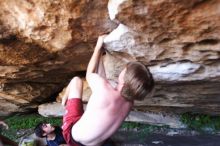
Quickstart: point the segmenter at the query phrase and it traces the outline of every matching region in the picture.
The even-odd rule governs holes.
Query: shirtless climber
[[[132,107],[135,100],[142,100],[149,95],[152,91],[154,87],[154,81],[150,72],[146,66],[139,62],[129,62],[121,72],[118,78],[118,83],[116,87],[112,86],[106,77],[104,68],[102,60],[102,55],[104,51],[102,46],[105,35],[99,37],[93,54],[88,65],[86,75],[86,79],[92,91],[92,94],[87,105],[85,112],[83,111],[82,98],[83,85],[82,80],[78,77],[74,77],[69,84],[66,90],[66,93],[62,100],[62,104],[65,105],[66,103],[66,112],[63,118],[63,134],[66,141],[69,145],[73,146],[82,145],[90,146],[94,146],[107,145],[106,141],[109,137],[115,133],[129,113]]]

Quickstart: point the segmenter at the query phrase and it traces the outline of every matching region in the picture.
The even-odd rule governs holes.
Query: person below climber
[[[63,137],[62,133],[62,129],[58,126],[53,126],[49,123],[40,123],[35,127],[34,131],[36,136],[41,137],[39,138],[44,138],[44,137],[46,138],[47,146],[67,146],[65,139]]]
[[[85,112],[83,110],[82,97],[83,85],[82,80],[78,77],[74,77],[70,82],[66,89],[65,94],[62,99],[62,104],[65,105],[66,112],[63,118],[63,134],[66,141],[68,145],[75,146],[81,145],[92,146],[96,146],[105,145],[105,141],[118,129],[130,111],[133,105],[134,100],[142,100],[151,94],[154,87],[154,81],[152,76],[148,68],[143,64],[139,62],[129,62],[121,72],[118,78],[118,83],[116,87],[113,87],[107,79],[106,77],[102,59],[102,54],[104,53],[104,49],[102,47],[105,36],[105,35],[99,37],[97,43],[92,56],[88,65],[86,75],[86,79],[92,91],[92,94],[88,102]]]

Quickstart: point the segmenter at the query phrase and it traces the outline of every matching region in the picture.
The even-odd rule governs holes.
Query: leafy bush
[[[213,116],[202,114],[185,113],[181,115],[181,121],[185,124],[191,129],[196,130],[203,132],[207,131],[207,129],[214,131],[216,131],[220,130],[220,117],[218,116]]]

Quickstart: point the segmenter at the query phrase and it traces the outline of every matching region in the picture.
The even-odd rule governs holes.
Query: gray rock
[[[39,114],[45,117],[62,117],[65,112],[64,106],[61,105],[61,103],[55,102],[53,103],[49,103],[43,104],[38,107],[38,110]]]
[[[125,120],[128,121],[141,123],[145,123],[155,125],[167,125],[171,127],[172,128],[185,128],[185,126],[182,122],[181,124],[179,117],[174,115],[165,114],[151,113],[143,112],[131,111],[128,116]],[[55,102],[53,103],[49,103],[40,105],[38,108],[38,110],[39,114],[45,117],[62,117],[65,112],[65,110],[61,103]],[[84,109],[86,109],[86,105],[84,105]]]

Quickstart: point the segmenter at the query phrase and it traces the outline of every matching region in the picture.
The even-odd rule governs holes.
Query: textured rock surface
[[[149,124],[161,126],[162,125],[167,125],[171,128],[183,128],[187,126],[180,121],[180,117],[175,115],[166,115],[154,113],[145,112],[131,111],[125,120],[126,121],[142,123],[147,123]],[[61,103],[55,102],[51,103],[47,103],[43,104],[38,107],[38,113],[43,116],[46,117],[62,117],[65,112],[65,110]],[[86,104],[84,104],[84,110],[86,110]]]
[[[54,94],[58,93],[64,86],[76,73],[76,71],[84,71],[93,50],[94,44],[99,34],[107,33],[111,32],[105,41],[105,47],[108,52],[105,58],[105,65],[108,77],[114,81],[126,62],[137,60],[149,65],[157,84],[154,97],[141,102],[136,102],[136,108],[145,111],[154,111],[159,112],[163,111],[179,113],[189,111],[204,113],[220,114],[220,21],[220,0],[169,0],[155,0],[157,1],[143,0],[134,1],[132,0],[105,0],[101,1],[95,0],[67,1],[56,0],[52,1],[36,0],[7,0],[9,1],[0,0],[0,84],[0,100],[5,104],[0,106],[3,115],[13,111],[28,109],[52,98]]]
[[[108,77],[115,80],[119,72],[115,68],[121,69],[126,62],[132,60],[139,60],[149,65],[157,84],[155,95],[152,99],[146,99],[145,101],[137,103],[142,110],[178,112],[192,111],[204,113],[219,114],[220,109],[219,105],[220,99],[220,31],[220,0],[214,0],[209,1],[201,0],[189,0],[183,1],[177,0],[165,1],[167,0],[151,1],[146,1],[142,0],[138,1],[124,0],[119,1],[111,0],[108,6],[110,15],[112,20],[121,23],[105,40],[108,51],[105,64]]]
[[[50,1],[40,0],[10,0],[8,1],[0,0],[0,78],[0,93],[1,101],[6,101],[9,106],[1,105],[0,107],[3,115],[9,112],[18,111],[19,106],[21,111],[37,105],[41,102],[51,100],[53,95],[62,90],[66,82],[74,76],[76,71],[84,71],[86,67],[96,41],[98,35],[109,32],[116,27],[115,23],[109,19],[107,6],[108,0],[100,1],[96,0],[92,1],[83,0],[79,1],[75,1],[69,0],[65,1],[59,0]]]
[[[49,103],[41,104],[38,108],[38,113],[43,116],[46,117],[62,117],[65,112],[65,110],[64,106],[61,105],[61,103],[55,102],[51,103]]]

